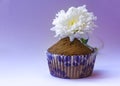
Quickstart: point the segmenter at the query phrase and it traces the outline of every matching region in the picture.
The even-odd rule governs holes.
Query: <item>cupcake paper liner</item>
[[[47,52],[47,55],[48,59],[47,57],[49,69],[50,70],[50,74],[56,77],[63,78],[73,79],[82,78],[86,77],[91,75],[93,70],[96,57],[97,52],[98,51],[94,49],[94,52],[90,54],[86,55],[76,55],[70,56],[55,54],[53,54],[49,52]]]

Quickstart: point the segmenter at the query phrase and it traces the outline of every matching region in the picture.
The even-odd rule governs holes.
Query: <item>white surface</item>
[[[119,59],[115,59],[112,57],[119,57],[119,55],[115,52],[111,54],[105,54],[110,51],[104,51],[100,53],[99,53],[97,57],[96,62],[94,69],[93,75],[87,78],[79,79],[64,79],[53,77],[49,74],[48,66],[47,65],[46,56],[44,55],[43,54],[42,59],[36,60],[15,61],[10,63],[10,59],[8,63],[6,60],[7,59],[2,59],[2,61],[0,61],[0,86],[120,86],[120,67],[119,69],[120,64]]]

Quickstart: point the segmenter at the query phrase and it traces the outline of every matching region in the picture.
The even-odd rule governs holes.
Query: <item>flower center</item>
[[[69,21],[68,24],[69,27],[73,26],[77,21],[76,19],[73,19]]]

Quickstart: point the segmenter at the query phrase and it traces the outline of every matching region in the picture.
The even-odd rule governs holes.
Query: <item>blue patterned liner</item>
[[[83,78],[91,75],[93,70],[96,57],[97,51],[96,49],[92,50],[94,51],[93,53],[86,55],[76,55],[70,56],[62,55],[54,54],[47,52],[47,55],[48,59],[47,57],[49,69],[50,70],[50,74],[56,77],[65,78],[72,79]]]

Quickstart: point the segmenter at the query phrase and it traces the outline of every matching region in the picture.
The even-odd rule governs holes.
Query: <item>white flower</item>
[[[85,5],[81,6],[76,8],[74,7],[69,8],[67,12],[66,12],[63,10],[62,10],[56,14],[56,18],[54,19],[52,24],[54,25],[53,29],[52,27],[51,30],[56,32],[55,38],[56,37],[61,37],[59,38],[69,37],[71,42],[72,40],[73,42],[74,38],[77,38],[78,39],[86,37],[87,34],[93,30],[93,29],[96,25],[94,24],[94,20],[96,20],[97,19],[92,12],[88,12],[88,10],[87,10]]]

